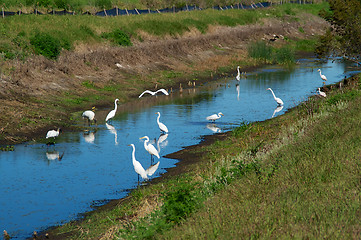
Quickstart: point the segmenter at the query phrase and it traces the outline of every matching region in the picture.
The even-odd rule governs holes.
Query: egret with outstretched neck
[[[153,96],[157,94],[159,92],[161,92],[166,95],[170,95],[169,94],[165,89],[160,89],[154,92],[149,90],[145,90],[142,94],[139,95],[139,99],[140,98],[145,94],[147,93],[153,95]]]
[[[106,120],[106,122],[114,117],[117,110],[117,103],[119,100],[120,99],[115,99],[114,104],[115,104],[115,108],[111,111],[110,111],[106,117],[105,122]]]
[[[207,117],[206,116],[206,120],[214,122],[216,122],[214,121],[220,118],[222,117],[220,116],[224,116],[222,112],[217,113],[219,114],[214,114]]]
[[[168,133],[168,127],[167,129],[166,125],[159,121],[160,117],[160,112],[155,113],[158,114],[157,121],[159,128],[161,131],[161,132],[166,133]]]
[[[153,161],[153,156],[155,156],[159,159],[160,157],[158,152],[156,148],[150,143],[149,142],[149,138],[148,136],[144,136],[144,137],[139,138],[141,139],[145,139],[144,143],[144,147],[146,151],[148,151],[151,156],[151,161]]]
[[[282,106],[284,104],[282,100],[280,98],[276,97],[272,89],[271,88],[267,88],[267,90],[270,90],[273,96],[275,101],[277,102],[278,106]]]
[[[148,179],[148,178],[147,174],[145,170],[141,164],[141,163],[136,160],[135,155],[135,148],[134,144],[131,144],[127,146],[132,146],[133,149],[132,154],[132,161],[135,172],[138,174],[138,184],[139,182],[139,176],[140,176],[144,179]]]

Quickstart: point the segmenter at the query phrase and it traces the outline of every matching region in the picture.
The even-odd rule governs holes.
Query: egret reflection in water
[[[240,91],[240,85],[238,84],[236,84],[237,98],[238,102],[239,101]]]
[[[271,118],[273,118],[274,117],[276,113],[280,112],[283,108],[285,106],[279,106],[277,107],[276,107]]]
[[[168,139],[167,141],[168,136],[168,132],[167,134],[161,134],[157,140],[157,149],[159,154],[161,150],[161,147],[164,148],[168,145]]]
[[[85,131],[83,134],[83,136],[84,140],[88,143],[93,144],[95,139],[95,132],[93,131]]]
[[[208,129],[215,133],[220,133],[221,131],[222,130],[218,127],[217,126],[215,123],[208,123],[206,126]]]
[[[113,125],[109,124],[106,122],[105,125],[106,123],[106,127],[113,135],[114,133],[115,139],[114,138],[115,145],[118,145],[117,136],[117,131]]]
[[[54,150],[50,151],[47,151],[46,154],[47,159],[50,161],[58,160],[61,161],[64,155],[64,151],[60,156],[60,153],[58,151]]]

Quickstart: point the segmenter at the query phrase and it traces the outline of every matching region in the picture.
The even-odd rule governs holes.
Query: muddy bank
[[[10,144],[32,140],[44,135],[48,129],[59,127],[71,131],[74,120],[70,117],[70,113],[83,110],[94,105],[100,108],[109,105],[109,99],[120,98],[122,103],[135,99],[137,95],[145,89],[151,87],[178,88],[180,82],[188,83],[193,72],[211,72],[210,76],[196,81],[208,81],[224,74],[218,67],[232,66],[247,59],[247,44],[252,41],[262,39],[276,45],[286,40],[269,41],[274,34],[284,36],[290,39],[306,39],[322,33],[327,25],[324,20],[316,16],[308,14],[302,14],[296,22],[294,18],[286,19],[264,19],[262,23],[253,25],[230,27],[224,27],[214,26],[209,28],[207,34],[201,34],[196,29],[176,38],[157,39],[152,36],[142,36],[145,41],[136,43],[131,47],[124,48],[108,46],[77,46],[73,52],[63,52],[57,61],[52,61],[40,56],[35,56],[23,62],[17,61],[4,62],[1,67],[0,96],[0,103],[2,107],[0,111],[0,144]],[[165,71],[183,72],[182,76],[178,76],[170,81],[161,81],[154,77],[154,73]],[[103,88],[110,85],[118,87],[116,92],[101,92],[94,90]],[[81,104],[69,104],[83,99],[85,95],[87,99]],[[98,95],[97,99],[88,96]],[[86,85],[90,83],[91,87]]]

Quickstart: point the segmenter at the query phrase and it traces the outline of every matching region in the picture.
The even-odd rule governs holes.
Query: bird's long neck
[[[132,156],[132,160],[134,164],[135,161],[135,148],[136,147],[132,146],[133,147]]]
[[[115,103],[115,107],[114,109],[116,112],[117,108],[117,101],[113,102]]]
[[[321,69],[319,72],[320,76],[322,76]]]
[[[271,92],[274,98],[275,100],[276,98],[276,97],[272,89],[270,89]]]
[[[157,121],[158,125],[159,124],[160,114],[158,114]]]
[[[146,138],[144,142],[144,148],[147,148],[149,140],[149,139]]]
[[[238,76],[240,76],[240,72],[239,68],[237,68]]]

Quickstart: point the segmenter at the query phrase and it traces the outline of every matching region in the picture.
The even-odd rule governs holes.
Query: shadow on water
[[[286,70],[272,65],[247,74],[238,81],[234,79],[222,79],[216,82],[210,82],[200,87],[185,89],[181,92],[175,91],[169,95],[152,96],[148,95],[128,103],[119,105],[117,113],[110,123],[105,123],[105,117],[114,107],[114,102],[110,102],[108,108],[96,111],[97,124],[90,127],[85,131],[68,133],[64,132],[57,138],[55,146],[47,146],[43,143],[28,143],[17,145],[15,152],[0,152],[0,190],[1,194],[0,203],[1,208],[0,225],[13,236],[19,238],[27,238],[34,230],[41,231],[48,227],[78,218],[79,214],[92,210],[92,207],[102,205],[111,199],[123,198],[133,189],[137,187],[138,174],[134,170],[131,158],[132,150],[128,145],[133,143],[136,147],[136,158],[147,171],[148,177],[152,179],[160,176],[177,163],[174,159],[163,158],[163,156],[176,152],[187,146],[199,143],[202,136],[230,130],[245,122],[261,121],[278,116],[313,94],[323,84],[316,69],[322,68],[322,73],[328,76],[328,84],[334,83],[360,70],[345,62],[322,62],[302,58],[294,69]],[[143,141],[138,138],[149,135],[150,141],[159,152],[160,159],[155,158],[152,163],[149,153],[144,149]],[[156,121],[157,117],[156,112],[161,112],[161,120],[169,129],[169,134],[161,134]],[[278,107],[270,92],[265,90],[270,87],[284,102],[284,107]],[[221,111],[224,115],[214,122],[209,122],[204,118]],[[83,126],[83,121],[79,115],[79,125]],[[143,181],[139,184],[147,184]]]

